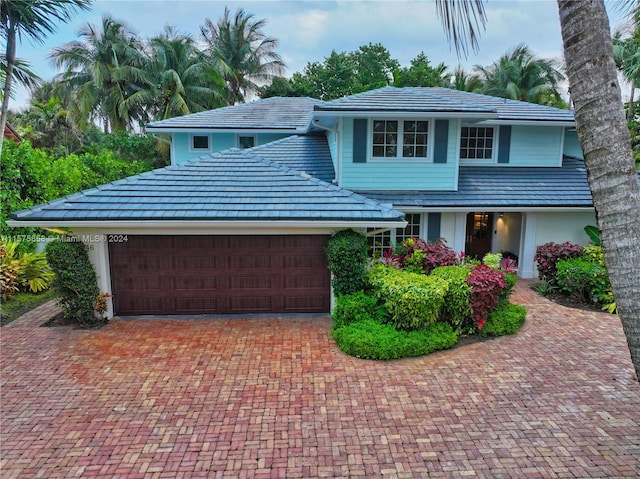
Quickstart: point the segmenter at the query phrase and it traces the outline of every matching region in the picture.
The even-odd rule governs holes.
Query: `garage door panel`
[[[328,312],[330,307],[330,276],[324,252],[329,237],[312,235],[296,236],[159,236],[142,237],[129,235],[128,243],[113,243],[109,245],[114,306],[116,314],[125,315],[160,314],[282,312]]]

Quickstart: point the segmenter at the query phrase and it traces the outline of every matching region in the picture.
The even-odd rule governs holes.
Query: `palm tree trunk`
[[[9,100],[11,92],[11,88],[13,80],[13,72],[16,59],[16,31],[14,25],[10,24],[7,29],[6,63],[7,62],[6,68],[5,83],[3,91],[3,98],[0,113],[0,157],[2,152],[2,146],[4,139],[4,131],[7,120]]]
[[[634,81],[632,79],[631,83],[630,94],[628,105],[627,117],[627,121],[631,121],[633,119],[634,111],[634,102],[635,90],[636,86]]]
[[[558,0],[560,18],[568,78],[574,106],[578,137],[584,153],[588,176],[605,255],[605,260],[636,374],[640,378],[640,189],[631,149],[629,136],[613,54],[609,23],[603,0]]]

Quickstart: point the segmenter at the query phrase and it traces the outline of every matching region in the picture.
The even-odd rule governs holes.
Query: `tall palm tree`
[[[632,36],[623,39],[620,31],[616,32],[613,37],[613,52],[616,65],[630,85],[630,96],[627,114],[628,121],[632,118],[634,109],[634,95],[637,85],[640,85],[640,25],[636,25],[635,31]]]
[[[13,67],[12,77],[15,82],[25,87],[32,89],[38,86],[41,80],[39,76],[31,69],[31,65],[26,61],[16,57]],[[5,54],[0,54],[0,87],[2,91],[0,91],[0,98],[3,98],[6,84],[6,76],[8,67]],[[13,90],[9,94],[12,99],[13,97]]]
[[[466,72],[462,66],[458,65],[453,72],[449,87],[456,90],[470,92],[481,92],[484,88],[484,84],[478,75]]]
[[[618,81],[608,18],[603,0],[576,1],[572,0],[557,0],[567,68],[567,75],[572,93],[578,137],[583,151],[605,257],[605,261],[636,374],[640,378],[640,273],[640,188],[632,154],[629,135]],[[452,10],[464,18],[469,11],[484,15],[482,0],[449,3],[446,8],[441,7],[445,0],[438,0],[438,12],[446,18],[445,26],[459,18],[451,14]],[[638,8],[638,1],[631,2]]]
[[[128,129],[136,119],[141,120],[142,112],[125,108],[127,104],[125,100],[132,94],[140,89],[145,80],[143,45],[133,32],[123,23],[106,16],[102,20],[101,29],[89,24],[79,31],[80,41],[74,41],[54,49],[51,54],[57,68],[66,70],[58,78],[60,83],[75,100],[72,104],[76,106],[73,113],[83,118],[103,121],[105,134],[111,129],[120,131]]]
[[[207,53],[224,64],[225,72],[224,76],[230,91],[229,104],[244,102],[248,94],[258,92],[259,83],[265,84],[275,76],[283,74],[284,63],[280,56],[275,50],[278,45],[278,40],[265,35],[262,31],[266,24],[266,20],[255,20],[253,15],[248,14],[240,7],[232,18],[229,10],[226,6],[223,15],[215,25],[210,19],[205,19],[205,24],[201,28],[201,33],[208,46]]]
[[[2,106],[0,112],[0,153],[1,155],[4,133],[16,62],[17,40],[25,37],[34,42],[42,43],[47,35],[55,31],[57,21],[66,22],[70,19],[77,9],[88,9],[92,0],[22,0],[18,1],[0,1],[0,33],[6,42],[5,61],[6,61]]]
[[[159,120],[219,107],[226,104],[227,89],[219,63],[213,63],[198,49],[195,40],[190,36],[177,33],[172,27],[166,27],[164,34],[153,38],[149,42],[150,57],[145,68],[146,74],[145,86],[125,100],[127,107],[136,105],[145,110],[151,118]]]
[[[565,78],[556,67],[555,61],[537,58],[526,45],[520,44],[504,55],[488,67],[476,66],[475,68],[484,84],[484,93],[494,96],[535,103],[558,105],[562,102],[557,88],[559,81]]]

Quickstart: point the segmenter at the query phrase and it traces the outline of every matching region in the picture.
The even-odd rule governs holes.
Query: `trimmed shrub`
[[[374,296],[379,299],[390,316],[390,320],[399,330],[415,330],[423,328],[436,322],[439,316],[448,288],[448,282],[441,278],[408,272],[381,265],[371,269],[369,273],[369,282],[372,288]]]
[[[455,331],[460,331],[465,323],[470,319],[472,312],[470,303],[472,288],[466,281],[471,272],[470,266],[443,266],[434,269],[430,275],[448,280],[449,286],[444,298],[444,303],[442,309],[442,315],[443,319],[451,324]]]
[[[336,296],[355,293],[364,289],[365,283],[369,247],[366,239],[363,235],[352,230],[343,230],[336,233],[329,241],[326,251],[329,267],[333,275],[332,282],[333,289]]]
[[[81,241],[55,241],[48,244],[46,250],[47,261],[55,274],[53,285],[60,295],[59,303],[63,310],[65,319],[76,321],[80,326],[88,328],[102,325],[107,321],[96,315],[96,304],[100,297],[95,270],[89,259],[86,246]]]
[[[333,336],[339,348],[345,353],[358,358],[384,360],[395,359],[425,355],[438,350],[450,348],[456,344],[458,338],[448,323],[437,323],[423,329],[415,331],[399,331],[391,324],[383,324],[373,320],[352,322],[348,325],[334,330]]]
[[[384,311],[378,305],[376,299],[361,291],[353,294],[338,296],[336,306],[333,312],[334,328],[342,327],[356,321],[371,320],[381,321],[384,316]]]
[[[500,269],[501,265],[502,255],[501,253],[486,253],[482,260],[482,263],[491,268],[495,270]]]
[[[611,289],[607,271],[605,267],[588,261],[581,258],[573,258],[575,259],[564,260],[557,263],[557,280],[558,284],[563,291],[583,302],[601,302],[603,298]]]
[[[500,294],[500,300],[507,300],[512,294],[514,289],[517,282],[517,274],[505,273],[504,276],[505,282],[505,286]]]
[[[580,257],[582,253],[582,246],[568,242],[561,244],[557,244],[553,242],[549,242],[537,247],[534,259],[537,263],[537,267],[539,274],[539,279],[545,279],[551,283],[556,284],[557,269],[556,264],[560,261],[567,259]]]
[[[420,251],[425,255],[422,260],[422,265],[424,273],[428,275],[435,268],[440,266],[455,265],[458,259],[455,251],[446,245],[446,242],[442,237],[434,242],[428,242],[422,239],[415,239],[411,238],[406,240],[403,244],[404,248],[408,251],[406,258],[410,258],[415,252]]]
[[[472,266],[470,275],[466,278],[466,282],[471,286],[472,290],[471,297],[472,319],[475,325],[478,329],[482,329],[490,311],[494,309],[500,299],[500,295],[506,284],[504,277],[504,273],[494,270],[485,265]]]
[[[513,334],[517,332],[524,323],[526,317],[527,311],[523,306],[512,304],[507,301],[500,301],[495,310],[488,314],[488,319],[479,333],[482,336],[500,336]]]
[[[604,259],[604,255],[603,250],[601,246],[592,245],[588,245],[583,248],[582,253],[582,259],[601,266],[605,267]]]

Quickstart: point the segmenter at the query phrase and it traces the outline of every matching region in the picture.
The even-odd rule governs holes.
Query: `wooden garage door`
[[[115,315],[259,313],[304,312],[328,312],[330,308],[330,276],[324,252],[329,236],[308,235],[288,236],[129,236],[127,242],[109,244],[112,284]]]

